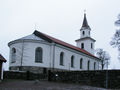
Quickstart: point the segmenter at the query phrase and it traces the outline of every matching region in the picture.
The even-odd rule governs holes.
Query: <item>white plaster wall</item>
[[[26,42],[24,46],[25,46],[23,57],[23,66],[35,66],[46,67],[50,67],[50,45],[45,44],[41,43],[36,43]],[[37,47],[41,47],[43,51],[43,63],[36,63],[35,60],[35,51]]]
[[[82,38],[86,37],[90,37],[90,33],[89,35],[90,30],[89,29],[85,29],[80,31],[80,37]],[[86,33],[83,35],[83,31]]]
[[[81,43],[84,43],[84,49],[89,52],[93,54],[94,56],[94,50],[95,46],[93,41],[89,39],[84,39],[86,40],[82,40],[77,42],[77,46],[81,48]],[[91,50],[91,43],[93,43],[93,48]]]
[[[19,43],[13,44],[10,46],[10,66],[21,66],[21,62],[22,50],[22,43],[24,45],[23,50],[23,55],[22,66],[33,66],[46,67],[50,67],[50,45],[45,44],[41,43],[27,42],[21,43],[23,42]],[[43,50],[43,63],[35,63],[35,51],[37,47],[41,47]],[[11,51],[13,47],[16,49],[16,58],[17,56],[16,61],[15,63],[11,63]]]
[[[9,65],[12,66],[20,66],[21,62],[21,57],[22,47],[22,43],[15,43],[17,44],[13,44],[10,46],[10,50],[9,61]],[[15,48],[16,50],[16,62],[15,63],[11,63],[12,59],[11,61],[12,57],[12,48]]]
[[[54,44],[50,44],[49,42],[48,45],[46,41],[46,43],[28,42],[23,42],[25,43],[20,43],[12,44],[10,47],[10,51],[13,47],[16,48],[16,57],[17,55],[16,61],[15,63],[10,63],[10,67],[11,66],[20,66],[21,64],[21,59],[22,45],[24,45],[23,54],[23,61],[22,66],[35,66],[42,67],[55,68],[69,70],[87,70],[87,63],[89,59],[90,61],[90,70],[93,70],[94,68],[94,62],[96,62],[96,69],[98,69],[98,61],[97,61],[94,59],[90,57],[87,57],[83,55],[76,53],[74,52],[78,52],[73,50],[72,50],[65,47],[64,46],[60,47],[59,48],[60,44],[59,46],[55,46],[55,47],[54,49]],[[43,63],[35,63],[35,50],[37,47],[41,47],[43,50]],[[62,67],[60,64],[60,53],[63,52],[64,52],[64,64]],[[72,54],[74,57],[74,68],[71,67],[71,58]],[[80,69],[80,59],[83,58],[83,67],[84,68]],[[10,62],[11,62],[11,51],[10,53]],[[55,53],[55,55],[52,54]],[[54,58],[54,62],[53,61]],[[52,64],[54,63],[54,65]]]
[[[87,57],[76,53],[65,49],[63,48],[61,48],[57,46],[55,48],[55,54],[56,52],[55,57],[55,64],[54,68],[57,68],[69,70],[87,70],[87,63],[89,59],[90,61],[90,70],[94,70],[94,62],[96,62],[96,69],[98,69],[97,65],[98,67],[98,61],[92,58]],[[60,65],[60,53],[63,52],[64,52],[64,65],[62,65],[64,66]],[[72,54],[74,57],[74,68],[71,67],[71,58]],[[83,58],[83,67],[84,68],[80,69],[80,59]]]

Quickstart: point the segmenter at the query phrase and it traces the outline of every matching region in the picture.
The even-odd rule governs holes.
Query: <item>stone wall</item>
[[[120,90],[120,70],[108,70],[110,71],[102,70],[104,71],[100,70],[98,71],[71,71],[67,72],[69,71],[64,72],[66,71],[62,72],[50,72],[49,75],[50,73],[49,81],[56,81],[61,82],[74,83],[78,83],[87,85],[99,87],[110,88],[118,89],[119,88]]]
[[[22,71],[4,71],[4,79],[17,79],[30,80],[37,80],[35,79],[40,80],[47,80],[47,74],[35,73],[34,73],[27,71],[28,72]]]
[[[30,66],[21,66],[23,67],[19,66],[12,66],[10,67],[9,68],[10,71],[16,70],[14,71],[29,71],[33,73],[40,73],[47,74],[48,72],[48,70],[55,71],[69,71],[65,69],[53,68],[46,68],[42,67]]]
[[[8,70],[12,70],[25,71],[29,71],[35,73],[42,73],[46,74],[48,69],[43,67],[30,66],[21,66],[23,67],[17,66],[12,66],[8,68],[10,69]]]
[[[89,71],[59,71],[55,70],[55,71],[48,70],[48,73],[47,74],[35,73],[34,73],[27,71],[28,72],[24,71],[4,71],[4,79],[19,79],[30,80],[34,80],[39,79],[37,80],[41,80],[45,79],[43,80],[53,81],[60,82],[73,83],[77,83],[87,85],[98,87],[102,87],[106,88],[106,84],[107,86],[107,88],[120,89],[120,70],[105,70]]]

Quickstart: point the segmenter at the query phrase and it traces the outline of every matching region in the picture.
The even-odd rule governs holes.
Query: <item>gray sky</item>
[[[47,34],[64,41],[74,45],[76,45],[75,40],[79,38],[80,38],[80,33],[79,29],[80,29],[82,24],[84,11],[86,9],[88,23],[92,30],[91,31],[92,36],[95,40],[96,38],[96,43],[95,47],[98,48],[102,48],[106,51],[111,55],[111,65],[108,67],[116,69],[120,68],[120,63],[117,58],[118,53],[116,48],[112,48],[109,43],[112,37],[115,32],[116,28],[113,23],[117,20],[117,16],[120,12],[120,0],[0,0],[0,32],[1,30],[0,36],[1,40],[0,41],[0,52],[9,62],[9,49],[7,45],[11,40],[14,40],[30,34],[34,32],[35,28],[35,24],[37,25],[36,28],[37,30]],[[5,65],[4,63],[4,68],[7,69],[8,67],[8,61]]]

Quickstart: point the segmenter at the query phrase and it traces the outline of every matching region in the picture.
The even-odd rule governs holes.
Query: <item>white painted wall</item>
[[[10,50],[12,50],[13,46],[16,50],[16,58],[17,56],[16,61],[15,63],[11,63],[11,55],[10,58],[10,66],[21,66],[21,60],[22,48],[22,44],[24,45],[23,54],[22,66],[34,66],[45,67],[49,67],[50,65],[50,45],[45,44],[41,43],[27,42],[24,41],[24,43],[21,42],[21,43],[17,43],[10,46]],[[43,63],[35,63],[35,51],[37,47],[41,47],[43,50]]]
[[[21,60],[22,48],[22,43],[20,42],[18,43],[13,44],[10,46],[10,50],[9,61],[9,65],[12,66],[20,66]],[[16,61],[15,63],[11,63],[12,59],[12,48],[15,48],[16,50],[16,58],[17,56]]]
[[[77,41],[77,47],[80,47],[81,49],[81,43],[84,43],[84,49],[94,55],[94,47],[95,49],[94,41],[93,41],[90,39],[83,39],[85,40],[81,40]],[[93,44],[93,48],[91,50],[91,42]]]
[[[93,70],[94,68],[94,62],[96,62],[96,69],[98,69],[98,62],[99,61],[95,60],[95,58],[85,55],[84,55],[79,52],[66,47],[53,43],[49,43],[43,40],[36,40],[28,41],[24,40],[24,43],[18,40],[19,41],[15,43],[10,45],[10,66],[21,66],[21,59],[22,49],[22,45],[24,46],[23,53],[23,61],[22,66],[36,66],[40,67],[53,68],[69,70],[81,70],[80,68],[80,59],[83,58],[83,68],[82,70],[87,70],[87,63],[89,59],[90,61],[90,70]],[[41,47],[43,50],[43,63],[35,63],[35,51],[37,47]],[[11,51],[13,47],[16,49],[16,61],[15,63],[11,63]],[[64,66],[62,66],[58,63],[60,63],[60,53],[63,52],[64,52]],[[74,55],[74,68],[71,67],[71,56]],[[89,42],[90,41],[86,41],[85,43]],[[85,47],[87,47],[86,45]],[[89,49],[88,47],[87,49]]]
[[[94,41],[89,38],[88,37],[92,37],[90,36],[90,31],[92,30],[90,28],[85,28],[85,27],[83,27],[80,29],[80,39],[76,41],[76,45],[77,47],[81,48],[81,43],[84,43],[84,49],[94,55],[94,48],[96,47],[94,46]],[[93,48],[91,48],[91,42],[93,44]],[[83,34],[83,31],[84,31],[84,34]],[[87,37],[87,38],[86,37]],[[83,39],[84,38],[84,39]]]
[[[89,37],[90,37],[89,31],[90,32],[92,30],[89,29],[82,29],[80,32],[80,38]],[[83,30],[85,34],[83,36]]]
[[[97,68],[98,64],[98,61],[93,59],[94,58],[90,58],[76,53],[65,49],[61,48],[57,46],[55,48],[55,54],[56,52],[55,59],[55,68],[59,68],[69,70],[80,70],[80,59],[83,58],[83,69],[82,70],[86,70],[87,70],[87,63],[89,59],[90,61],[90,70],[94,70],[94,62],[96,62],[96,68],[98,71],[98,66]],[[63,66],[59,64],[60,60],[60,53],[63,52],[64,52],[64,65]],[[71,65],[71,58],[72,54],[75,58],[74,59],[74,68],[73,68],[69,65]]]

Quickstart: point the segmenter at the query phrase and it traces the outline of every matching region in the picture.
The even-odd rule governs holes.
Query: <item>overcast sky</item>
[[[88,23],[92,30],[91,31],[92,36],[96,41],[95,48],[102,48],[106,51],[111,55],[111,64],[108,68],[116,69],[120,68],[120,62],[117,58],[118,52],[116,48],[112,48],[109,43],[110,42],[112,37],[116,30],[116,28],[113,23],[117,20],[117,17],[120,12],[120,0],[0,0],[0,32],[1,30],[0,37],[0,53],[8,60],[7,64],[4,64],[4,68],[7,69],[9,64],[8,65],[9,59],[9,48],[7,44],[11,41],[28,35],[33,33],[35,29],[36,28],[37,30],[47,34],[64,41],[71,44],[76,45],[75,40],[80,38],[80,29],[82,24],[84,12],[85,9],[86,11]],[[36,27],[35,26],[36,23]]]

